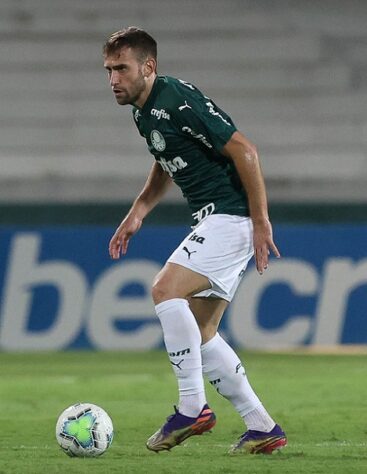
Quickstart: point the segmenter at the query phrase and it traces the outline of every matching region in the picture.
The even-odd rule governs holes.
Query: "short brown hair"
[[[112,34],[105,43],[103,47],[103,54],[106,56],[113,54],[125,47],[131,48],[137,51],[138,60],[143,61],[150,57],[157,59],[157,44],[153,37],[149,35],[146,31],[137,27],[131,26]]]

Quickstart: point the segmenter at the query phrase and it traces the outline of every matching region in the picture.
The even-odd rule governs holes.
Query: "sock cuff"
[[[155,306],[155,310],[157,314],[157,315],[161,314],[166,311],[172,309],[170,308],[176,307],[181,304],[186,305],[184,306],[189,306],[189,304],[187,300],[183,298],[172,298],[174,299],[167,300],[156,305]]]
[[[220,339],[222,339],[219,333],[217,332],[214,337],[207,342],[201,345],[201,352],[204,353],[208,352],[209,351],[217,344]]]

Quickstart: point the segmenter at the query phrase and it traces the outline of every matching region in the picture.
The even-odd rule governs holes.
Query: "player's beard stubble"
[[[129,88],[122,88],[124,87],[118,88],[117,94],[115,91],[115,96],[116,100],[119,105],[128,105],[126,104],[134,105],[138,100],[141,94],[145,91],[146,87],[146,82],[145,84],[144,76],[140,70],[136,79]]]

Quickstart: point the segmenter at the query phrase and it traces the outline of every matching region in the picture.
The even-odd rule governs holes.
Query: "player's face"
[[[123,48],[112,55],[105,56],[104,61],[104,66],[108,73],[109,81],[117,102],[119,105],[134,104],[139,104],[139,98],[143,95],[146,88],[146,81],[143,73],[144,65],[137,59],[136,54],[131,48]]]

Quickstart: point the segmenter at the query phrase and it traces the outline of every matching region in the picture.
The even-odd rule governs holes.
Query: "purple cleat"
[[[175,413],[169,416],[166,423],[155,433],[149,438],[146,444],[148,449],[157,452],[164,450],[168,450],[178,445],[191,436],[196,435],[200,435],[214,427],[216,421],[216,417],[213,411],[206,404],[196,419],[181,414],[175,406]]]
[[[279,450],[287,445],[287,439],[285,434],[282,430],[279,425],[276,424],[274,428],[269,432],[264,432],[252,430],[249,430],[242,435],[237,443],[233,445],[230,451],[230,454],[244,453],[251,454],[272,454],[274,450]]]

